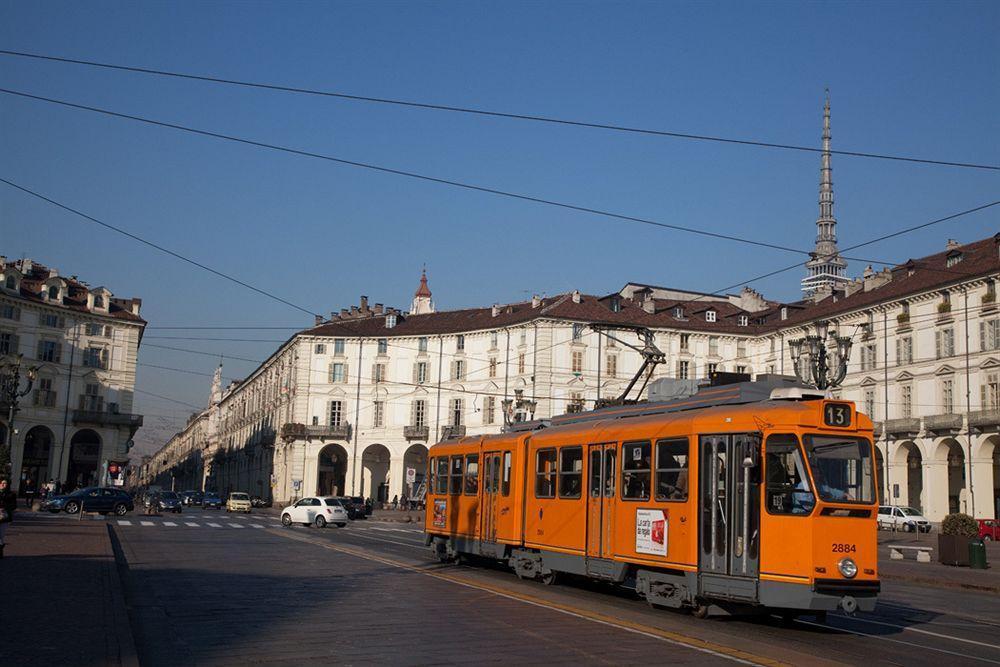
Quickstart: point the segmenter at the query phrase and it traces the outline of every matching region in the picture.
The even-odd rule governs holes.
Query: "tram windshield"
[[[863,438],[822,435],[806,435],[803,439],[816,490],[822,500],[834,502],[845,502],[874,503],[874,485],[872,476],[871,443]]]

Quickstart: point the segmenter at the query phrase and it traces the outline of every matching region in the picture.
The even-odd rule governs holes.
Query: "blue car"
[[[97,487],[86,487],[70,493],[49,498],[41,504],[41,510],[54,513],[65,512],[69,514],[76,514],[82,510],[86,512],[113,513],[118,516],[122,516],[135,509],[132,497],[126,492],[120,489]]]

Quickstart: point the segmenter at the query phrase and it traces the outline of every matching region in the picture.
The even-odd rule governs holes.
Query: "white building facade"
[[[106,287],[91,288],[74,277],[61,276],[58,272],[27,259],[12,261],[0,256],[0,364],[12,364],[20,354],[22,379],[31,367],[38,369],[32,391],[18,401],[11,452],[14,489],[23,494],[50,480],[61,482],[67,489],[107,482],[103,475],[109,462],[125,463],[132,436],[142,424],[142,415],[133,414],[137,353],[146,323],[140,316],[141,299],[117,299]],[[0,407],[0,438],[8,437],[8,404]]]

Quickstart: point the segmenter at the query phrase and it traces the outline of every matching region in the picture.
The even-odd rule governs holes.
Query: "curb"
[[[125,667],[139,667],[139,662],[130,620],[124,594],[124,589],[121,579],[120,569],[128,566],[111,523],[106,524],[108,537],[114,560],[108,564],[110,589],[112,601],[112,612],[117,640],[119,664]]]

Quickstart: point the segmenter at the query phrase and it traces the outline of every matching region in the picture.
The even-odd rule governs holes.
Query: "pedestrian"
[[[397,493],[393,498],[392,502],[392,506],[394,510],[398,508],[398,505],[399,497]]]
[[[8,525],[13,521],[14,515],[17,505],[17,497],[9,488],[9,484],[8,480],[4,478],[0,478],[0,558],[3,558],[3,554],[6,543],[5,541]]]
[[[409,509],[409,502],[407,497],[404,492],[400,500],[400,509],[408,511]]]
[[[35,483],[33,479],[29,477],[25,481],[23,490],[26,506],[27,509],[31,509],[34,498],[36,494]]]

